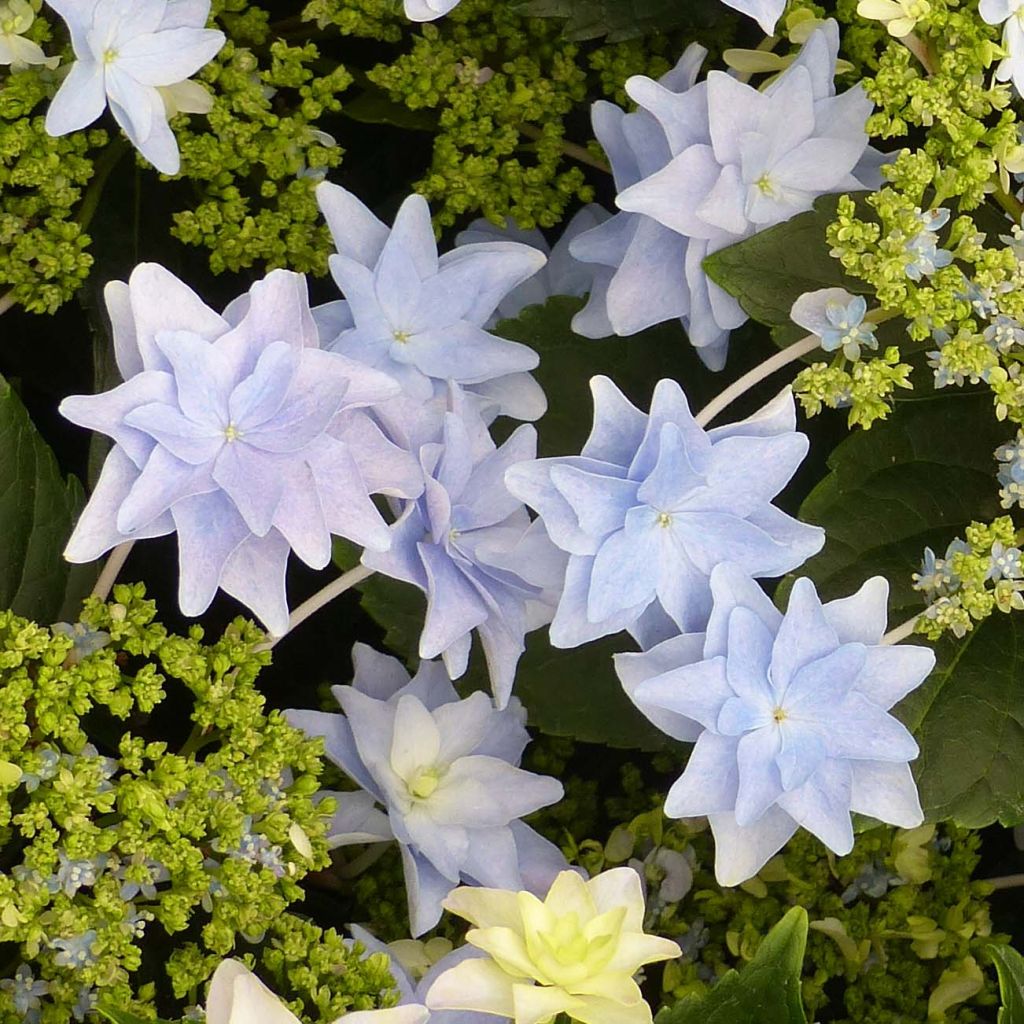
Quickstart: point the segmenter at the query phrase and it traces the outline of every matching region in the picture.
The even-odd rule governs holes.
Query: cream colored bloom
[[[45,65],[53,69],[60,62],[58,57],[49,58],[35,42],[24,38],[24,34],[29,30],[35,19],[35,14],[31,4],[24,0],[7,0],[0,3],[0,65],[10,65],[15,68],[21,68],[30,65]]]
[[[301,1024],[297,1017],[241,962],[229,959],[222,962],[215,971],[210,985],[206,1006],[206,1024]],[[389,1009],[355,1012],[343,1015],[333,1024],[424,1024],[429,1014],[423,1005],[411,1004]]]
[[[900,38],[911,33],[919,20],[925,18],[931,11],[929,0],[860,0],[856,12],[862,17],[883,22],[892,36]]]
[[[644,901],[640,878],[631,867],[611,869],[586,882],[573,870],[559,873],[543,902],[530,893],[462,886],[448,896],[443,906],[474,925],[467,934],[467,942],[489,954],[490,959],[466,959],[438,977],[426,995],[428,1008],[475,1011],[514,1018],[516,1024],[539,1024],[562,1012],[586,1024],[651,1024],[652,1014],[633,976],[643,964],[678,957],[681,952],[675,942],[643,933]]]

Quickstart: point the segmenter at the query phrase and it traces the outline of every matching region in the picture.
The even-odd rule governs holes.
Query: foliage
[[[1024,1019],[1024,958],[1015,950],[1006,946],[992,946],[989,951],[998,970],[1002,1005],[998,1017],[998,1024],[1017,1024]]]

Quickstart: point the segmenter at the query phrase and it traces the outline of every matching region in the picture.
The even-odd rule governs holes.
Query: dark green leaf
[[[654,31],[666,32],[683,28],[709,28],[719,26],[723,20],[732,16],[717,6],[717,0],[528,0],[519,7],[523,13],[538,17],[555,17],[568,19],[564,31],[568,39],[583,40],[606,37],[612,42],[641,36]]]
[[[738,300],[743,308],[753,319],[773,327],[793,328],[789,313],[795,301],[802,293],[828,287],[842,287],[855,294],[870,294],[870,285],[846,275],[837,259],[830,256],[825,234],[827,226],[835,219],[838,196],[831,195],[817,199],[814,209],[707,256],[702,264],[709,277]]]
[[[114,1024],[170,1024],[161,1020],[146,1020],[127,1011],[110,1007],[109,1006],[99,1005],[97,1011]]]
[[[69,580],[69,566],[61,556],[83,501],[82,489],[75,478],[64,481],[52,452],[38,434],[20,400],[8,383],[0,377],[0,538],[0,607],[11,608],[19,614],[43,622],[51,622],[61,613]]]
[[[1024,958],[1015,950],[1008,946],[992,944],[987,949],[995,964],[998,973],[1002,1005],[997,1018],[998,1024],[1024,1024]]]
[[[413,110],[404,104],[393,101],[381,90],[371,87],[354,99],[346,101],[342,108],[342,113],[353,120],[363,123],[374,124],[385,124],[411,130],[434,131],[437,127],[437,116],[429,110]]]
[[[926,545],[940,551],[973,520],[988,521],[1001,514],[994,477],[993,451],[1009,431],[992,417],[990,396],[952,391],[924,399],[899,402],[893,417],[868,431],[853,434],[836,448],[829,460],[830,473],[811,493],[800,510],[801,519],[824,526],[828,538],[823,551],[800,570],[815,581],[823,598],[831,599],[851,593],[867,578],[880,573],[891,583],[890,618],[894,625],[923,610],[923,602],[910,583]],[[1024,620],[997,612],[961,640],[947,639],[937,645],[938,666],[926,683],[900,704],[896,711],[920,741],[921,756],[913,766],[926,812],[932,819],[951,819],[974,829],[998,820],[1008,825],[1024,819],[1024,697]]]
[[[690,996],[671,1008],[665,1008],[657,1015],[656,1024],[806,1024],[800,993],[800,979],[808,928],[807,912],[801,907],[793,907],[765,938],[752,961],[739,972],[732,970],[725,974],[705,997]]]

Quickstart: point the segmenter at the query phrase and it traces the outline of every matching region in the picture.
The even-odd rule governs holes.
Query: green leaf
[[[571,40],[586,40],[606,37],[612,42],[638,37],[655,31],[664,32],[687,28],[706,28],[719,27],[731,14],[721,11],[716,0],[529,0],[518,7],[522,13],[537,17],[556,17],[568,19],[563,33]]]
[[[800,993],[800,979],[808,929],[808,915],[802,907],[793,907],[765,938],[752,961],[738,972],[730,969],[704,997],[690,996],[670,1008],[663,1008],[656,1017],[656,1024],[807,1024]]]
[[[52,452],[39,435],[20,400],[7,381],[0,377],[0,538],[0,606],[41,622],[53,621],[61,612],[70,578],[70,567],[61,554],[83,503],[82,487],[74,477],[64,480]]]
[[[1024,1024],[1024,958],[1015,950],[1008,946],[993,944],[986,947],[995,964],[998,974],[1002,1006],[998,1013],[997,1024]]]
[[[428,109],[413,110],[404,104],[391,100],[381,89],[369,88],[357,97],[344,103],[341,112],[352,120],[369,124],[385,124],[410,130],[425,131],[435,131],[437,127],[437,115]]]
[[[160,1019],[155,1020],[151,1019],[147,1020],[127,1011],[102,1005],[97,1006],[97,1012],[106,1018],[114,1024],[171,1024]]]
[[[869,577],[881,574],[891,582],[890,621],[894,625],[923,610],[923,600],[910,583],[926,545],[940,551],[973,520],[988,521],[1001,514],[994,475],[993,451],[1009,431],[992,417],[990,395],[949,390],[928,398],[899,402],[892,418],[843,441],[828,458],[831,471],[802,504],[799,518],[825,527],[827,540],[823,551],[799,570],[814,580],[824,600],[851,594]],[[932,820],[950,819],[975,829],[997,820],[1010,825],[1024,820],[1024,676],[1024,617],[996,612],[961,640],[945,639],[936,646],[938,664],[930,678],[895,709],[917,738],[922,752],[913,766],[926,812]]]
[[[835,219],[839,196],[829,195],[817,199],[813,209],[707,256],[701,264],[709,277],[738,300],[743,309],[754,319],[769,326],[788,329],[793,327],[789,314],[795,300],[803,293],[827,287],[842,287],[855,294],[871,294],[870,286],[865,282],[847,275],[838,260],[830,256],[825,234],[827,226]],[[870,211],[861,211],[863,217]]]

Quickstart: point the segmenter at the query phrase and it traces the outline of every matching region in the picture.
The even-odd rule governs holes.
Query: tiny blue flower
[[[875,334],[875,324],[865,321],[867,303],[863,296],[855,296],[840,288],[826,288],[803,294],[793,304],[790,315],[793,322],[821,338],[821,349],[830,352],[842,349],[844,356],[851,361],[859,360],[861,346],[877,350],[878,343]]]
[[[1020,580],[1024,574],[1021,564],[1021,550],[1016,547],[1005,547],[1002,543],[997,541],[992,546],[990,557],[990,566],[986,579],[991,580],[1001,579],[1014,580]]]
[[[938,247],[938,237],[937,230],[948,222],[951,213],[947,209],[939,208],[922,213],[918,210],[918,219],[923,229],[913,236],[906,244],[905,249],[906,257],[905,272],[911,280],[919,281],[925,276],[929,276],[938,270],[951,264],[953,259],[952,253]]]
[[[28,793],[34,793],[42,782],[48,781],[54,777],[60,764],[61,757],[60,753],[50,748],[43,748],[37,751],[39,762],[36,771],[25,771],[21,780]]]
[[[416,937],[435,925],[441,916],[443,899],[460,883],[542,893],[566,863],[557,848],[518,819],[560,799],[563,791],[559,781],[517,767],[528,739],[523,706],[514,697],[500,710],[479,690],[461,701],[440,663],[423,661],[412,680],[399,661],[357,643],[353,649],[354,685],[332,688],[345,715],[302,710],[287,711],[288,720],[311,736],[324,736],[326,755],[387,810],[390,826],[402,852],[412,934]]]
[[[810,580],[802,577],[793,584],[786,613],[779,612],[761,588],[733,564],[722,564],[712,572],[713,609],[705,633],[681,634],[642,654],[617,654],[616,669],[630,699],[654,724],[677,739],[697,739],[686,768],[666,797],[665,812],[669,817],[707,816],[716,840],[715,874],[720,884],[734,886],[753,876],[802,825],[840,856],[853,847],[852,811],[908,829],[921,823],[923,816],[909,762],[918,756],[918,745],[904,726],[889,713],[893,705],[925,680],[935,663],[935,654],[926,647],[881,644],[886,629],[888,585],[883,577],[872,578],[853,596],[822,605]]]
[[[95,1009],[99,1000],[99,994],[93,985],[85,985],[80,988],[76,1001],[72,1009],[72,1013],[76,1021],[84,1022]]]
[[[56,876],[60,887],[67,896],[72,897],[81,888],[94,886],[105,867],[108,859],[105,854],[90,860],[70,860],[63,850],[58,850],[59,864]]]
[[[1024,431],[1019,431],[1016,438],[996,449],[995,456],[1000,463],[997,475],[998,480],[1001,485],[1000,494],[1002,507],[1007,509],[1017,505],[1024,508]]]
[[[11,995],[15,1008],[25,1021],[38,1021],[42,997],[49,993],[49,984],[43,979],[36,980],[30,967],[22,962],[17,968],[13,978],[0,980],[0,987]]]
[[[52,939],[49,944],[54,949],[59,951],[53,960],[57,966],[78,969],[94,963],[96,959],[94,948],[97,938],[97,932],[92,928],[79,935]]]
[[[74,624],[59,622],[52,626],[52,631],[71,638],[74,645],[67,659],[71,664],[78,664],[81,660],[106,646],[110,641],[110,635],[104,631],[91,629],[80,622]]]

